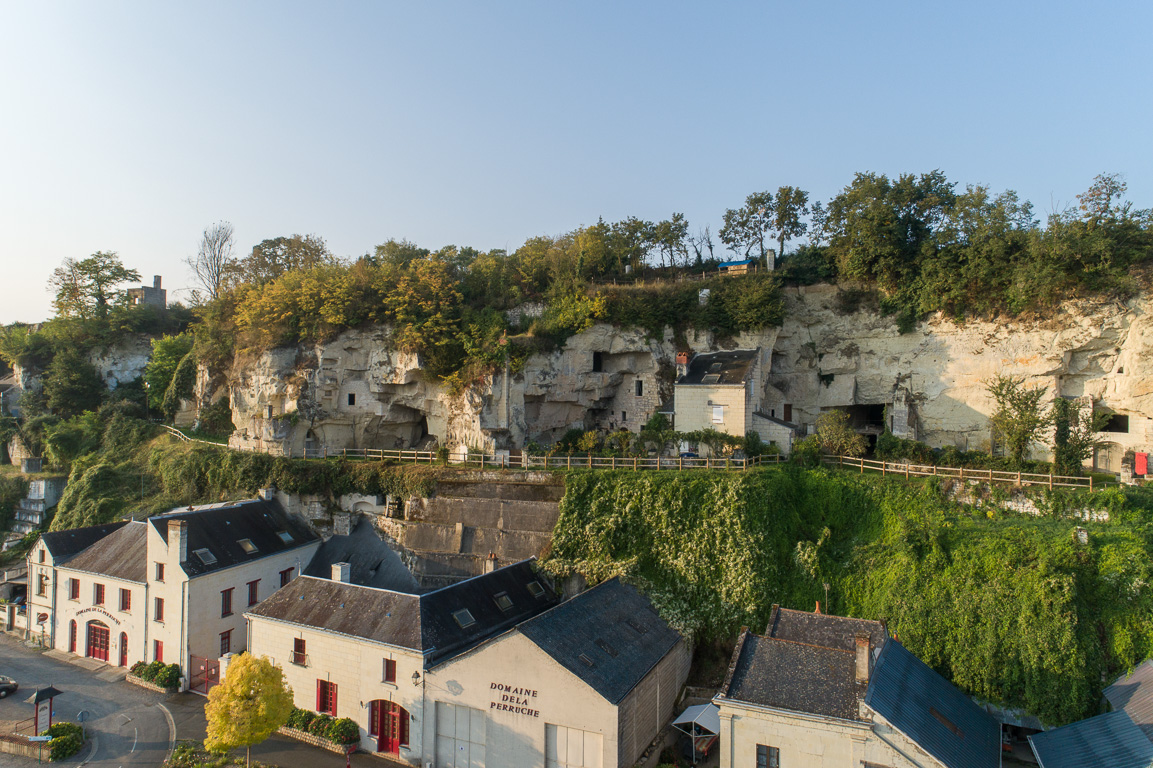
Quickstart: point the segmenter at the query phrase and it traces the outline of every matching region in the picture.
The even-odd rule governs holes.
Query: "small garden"
[[[141,661],[133,665],[130,670],[131,675],[145,682],[167,689],[179,687],[181,676],[181,667],[175,663],[166,665],[159,661],[148,663]]]
[[[319,714],[302,708],[294,708],[289,716],[286,724],[287,728],[311,735],[318,738],[324,739],[339,745],[350,745],[360,743],[360,728],[351,718],[335,718],[327,714]]]

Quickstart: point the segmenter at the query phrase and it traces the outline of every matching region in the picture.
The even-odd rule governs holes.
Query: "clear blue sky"
[[[683,211],[693,226],[712,225],[751,192],[791,183],[826,201],[862,170],[893,174],[941,169],[954,181],[1015,189],[1043,214],[1069,204],[1101,172],[1122,172],[1137,206],[1153,206],[1153,2],[1110,3],[528,2],[518,3],[0,2],[0,322],[41,320],[51,315],[47,278],[63,259],[111,249],[144,275],[161,274],[170,290],[189,284],[182,258],[193,254],[202,228],[222,218],[234,223],[240,254],[264,238],[296,233],[321,235],[338,256],[355,256],[394,236],[434,248],[449,244],[516,248],[527,237],[633,215],[653,220]]]

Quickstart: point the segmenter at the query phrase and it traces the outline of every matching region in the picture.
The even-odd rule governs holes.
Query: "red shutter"
[[[317,684],[316,711],[319,712],[323,712],[324,681],[318,679]]]
[[[329,712],[334,718],[337,717],[337,685],[331,683],[329,684],[330,692],[330,710]]]

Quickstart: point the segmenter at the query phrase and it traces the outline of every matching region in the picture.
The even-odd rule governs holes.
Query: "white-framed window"
[[[711,415],[711,422],[714,424],[724,424],[724,405],[710,405]]]

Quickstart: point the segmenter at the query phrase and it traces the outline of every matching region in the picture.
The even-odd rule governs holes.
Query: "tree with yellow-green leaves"
[[[206,709],[207,735],[204,744],[212,752],[226,752],[241,746],[246,747],[246,766],[250,761],[250,746],[263,741],[287,721],[293,707],[292,690],[285,682],[282,670],[264,657],[258,658],[243,652],[228,665],[224,679],[209,692]]]

